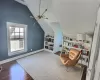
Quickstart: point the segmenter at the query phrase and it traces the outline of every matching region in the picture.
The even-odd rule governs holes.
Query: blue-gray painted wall
[[[10,56],[9,58],[8,53],[7,38],[7,29],[6,22],[12,22],[17,23],[24,24],[28,25],[28,41],[27,39],[28,43],[27,41],[28,45],[27,43],[28,51],[26,53],[31,51],[32,48],[34,52],[35,51],[43,48],[44,46],[44,32],[40,26],[36,21],[35,19],[30,18],[30,16],[32,16],[31,12],[29,11],[27,7],[21,4],[16,2],[13,0],[0,0],[0,61],[3,60],[16,56],[17,56],[19,55]],[[33,26],[34,22],[36,22],[35,26],[34,24]],[[25,54],[24,52],[23,54]]]

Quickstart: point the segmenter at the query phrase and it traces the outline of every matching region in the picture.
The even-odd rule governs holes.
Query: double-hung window
[[[15,23],[7,22],[7,29],[8,33],[7,31],[8,39],[8,54],[9,56],[17,54],[22,53],[27,51],[27,25]]]

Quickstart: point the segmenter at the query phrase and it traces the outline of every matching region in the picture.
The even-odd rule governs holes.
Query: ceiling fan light
[[[42,16],[38,15],[38,18],[41,19],[41,17]]]
[[[44,10],[47,11],[47,9]]]

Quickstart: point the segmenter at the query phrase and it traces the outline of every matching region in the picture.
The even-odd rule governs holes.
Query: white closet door
[[[99,52],[97,60],[95,66],[95,71],[94,80],[100,80],[100,39],[98,43],[99,45]],[[97,22],[99,25],[100,28],[100,6],[99,8],[98,13],[97,17],[98,15],[97,20]],[[99,35],[100,37],[100,34]]]
[[[100,40],[99,37],[100,31],[100,27],[98,26],[95,27],[95,28],[93,40],[92,46],[90,59],[89,66],[87,70],[87,73],[86,80],[92,80],[93,78],[95,67],[95,63],[97,59],[98,51],[98,44]]]
[[[87,70],[86,80],[93,80],[94,78],[95,73],[94,75],[95,72],[95,67],[98,56],[99,52],[99,48],[100,38],[100,23],[99,25],[100,22],[99,17],[100,19],[99,15],[100,17],[100,9],[99,7],[98,12],[97,21],[95,26],[95,30],[94,33],[92,46],[91,50],[91,54],[90,59],[89,66]],[[96,80],[98,80],[97,78]]]
[[[100,80],[100,46],[99,48],[99,53],[97,61],[95,67],[95,71],[94,80]],[[100,44],[99,43],[99,45],[100,45]]]

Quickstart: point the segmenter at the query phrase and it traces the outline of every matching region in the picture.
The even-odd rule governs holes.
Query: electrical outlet
[[[31,50],[32,52],[32,49]]]

